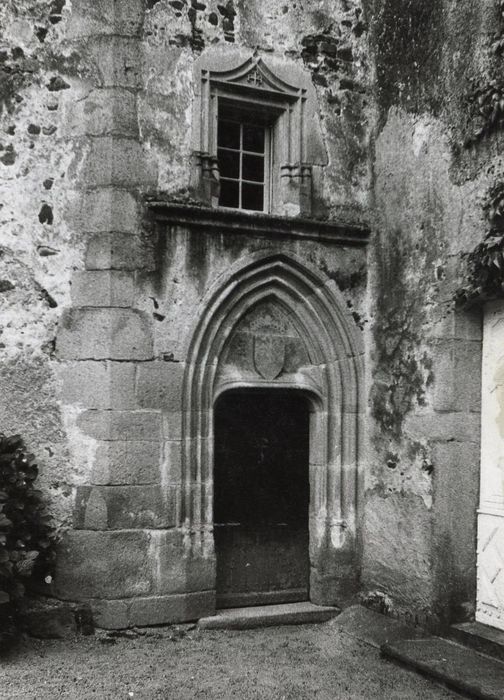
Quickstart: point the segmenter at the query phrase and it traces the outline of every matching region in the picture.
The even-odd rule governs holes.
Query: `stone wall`
[[[465,619],[474,612],[476,516],[478,499],[480,418],[481,312],[455,311],[453,298],[465,275],[464,255],[480,241],[488,229],[482,207],[489,189],[502,174],[499,131],[474,139],[480,125],[474,84],[489,83],[497,60],[491,49],[493,32],[499,27],[499,4],[443,1],[424,3],[391,0],[384,3],[365,2],[369,45],[376,71],[375,98],[377,112],[374,145],[375,240],[369,253],[370,289],[374,317],[370,335],[371,379],[370,398],[372,455],[367,484],[363,574],[364,586],[381,592],[386,605],[421,620]]]
[[[471,250],[486,232],[482,201],[502,172],[499,127],[482,128],[478,97],[498,72],[500,57],[488,51],[501,16],[496,1],[341,0],[337,2],[148,0],[9,0],[0,7],[0,173],[1,203],[0,300],[2,305],[0,430],[22,433],[40,461],[42,483],[62,538],[59,574],[54,592],[63,597],[109,599],[115,603],[95,605],[102,624],[125,625],[195,617],[212,606],[212,594],[201,584],[211,576],[212,561],[187,562],[179,524],[180,394],[192,323],[212,285],[240,260],[254,253],[284,254],[303,259],[339,286],[365,347],[368,389],[367,452],[361,463],[362,593],[399,613],[435,620],[470,615],[475,599],[475,514],[479,463],[480,321],[478,312],[455,312],[452,298],[464,275],[463,253]],[[186,227],[157,228],[145,202],[154,199],[195,205],[191,168],[196,63],[208,49],[226,56],[239,49],[306,72],[315,87],[322,141],[321,157],[313,169],[313,217],[372,226],[373,236],[366,264],[363,250],[308,241],[227,234],[204,236]]]

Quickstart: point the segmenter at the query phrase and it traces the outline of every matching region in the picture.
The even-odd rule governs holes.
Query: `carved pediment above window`
[[[255,54],[233,70],[225,70],[221,71],[217,70],[207,72],[203,79],[210,80],[215,87],[220,86],[229,88],[238,87],[274,93],[279,97],[294,100],[298,99],[306,90],[302,87],[297,87],[288,83],[273,72],[257,54]]]

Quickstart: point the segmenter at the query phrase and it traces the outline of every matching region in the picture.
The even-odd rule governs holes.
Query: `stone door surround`
[[[195,325],[189,350],[183,387],[182,483],[180,508],[181,518],[186,534],[186,546],[192,557],[213,557],[212,509],[213,497],[213,405],[222,391],[244,387],[281,388],[301,391],[309,398],[311,407],[310,444],[310,549],[311,571],[310,598],[315,603],[330,604],[353,590],[358,576],[358,524],[357,520],[359,463],[362,438],[363,399],[363,349],[352,319],[336,284],[305,263],[290,256],[257,254],[239,262],[231,269],[225,281],[218,280],[202,303],[202,313]],[[230,373],[222,367],[226,344],[240,320],[251,310],[266,301],[278,306],[289,319],[306,346],[310,362],[295,372],[269,380],[259,375],[251,377],[236,370]]]

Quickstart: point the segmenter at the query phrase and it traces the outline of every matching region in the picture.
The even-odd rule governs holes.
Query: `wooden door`
[[[308,547],[309,467],[309,415],[307,401],[298,394],[275,391],[265,392],[250,390],[246,392],[225,394],[218,402],[215,413],[214,502],[214,530],[217,564],[217,606],[232,607],[304,600],[308,599],[309,567]]]
[[[500,301],[488,305],[485,312],[483,346],[482,389],[482,436],[480,494],[480,505],[478,513],[477,592],[476,620],[495,627],[504,630],[504,302]]]

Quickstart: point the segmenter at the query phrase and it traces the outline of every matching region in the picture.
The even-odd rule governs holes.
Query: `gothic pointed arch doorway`
[[[273,401],[271,391],[302,397],[308,407],[309,437],[307,452],[307,479],[308,485],[307,542],[309,577],[308,596],[314,603],[335,604],[354,592],[359,572],[358,531],[359,455],[362,439],[362,399],[363,351],[353,321],[335,284],[296,259],[281,255],[263,256],[243,260],[231,270],[225,281],[217,284],[208,296],[192,337],[183,388],[184,399],[181,514],[186,533],[186,546],[190,557],[215,558],[214,504],[219,502],[220,494],[214,499],[215,449],[219,450],[219,407],[227,394],[249,392],[268,392],[268,401]]]

